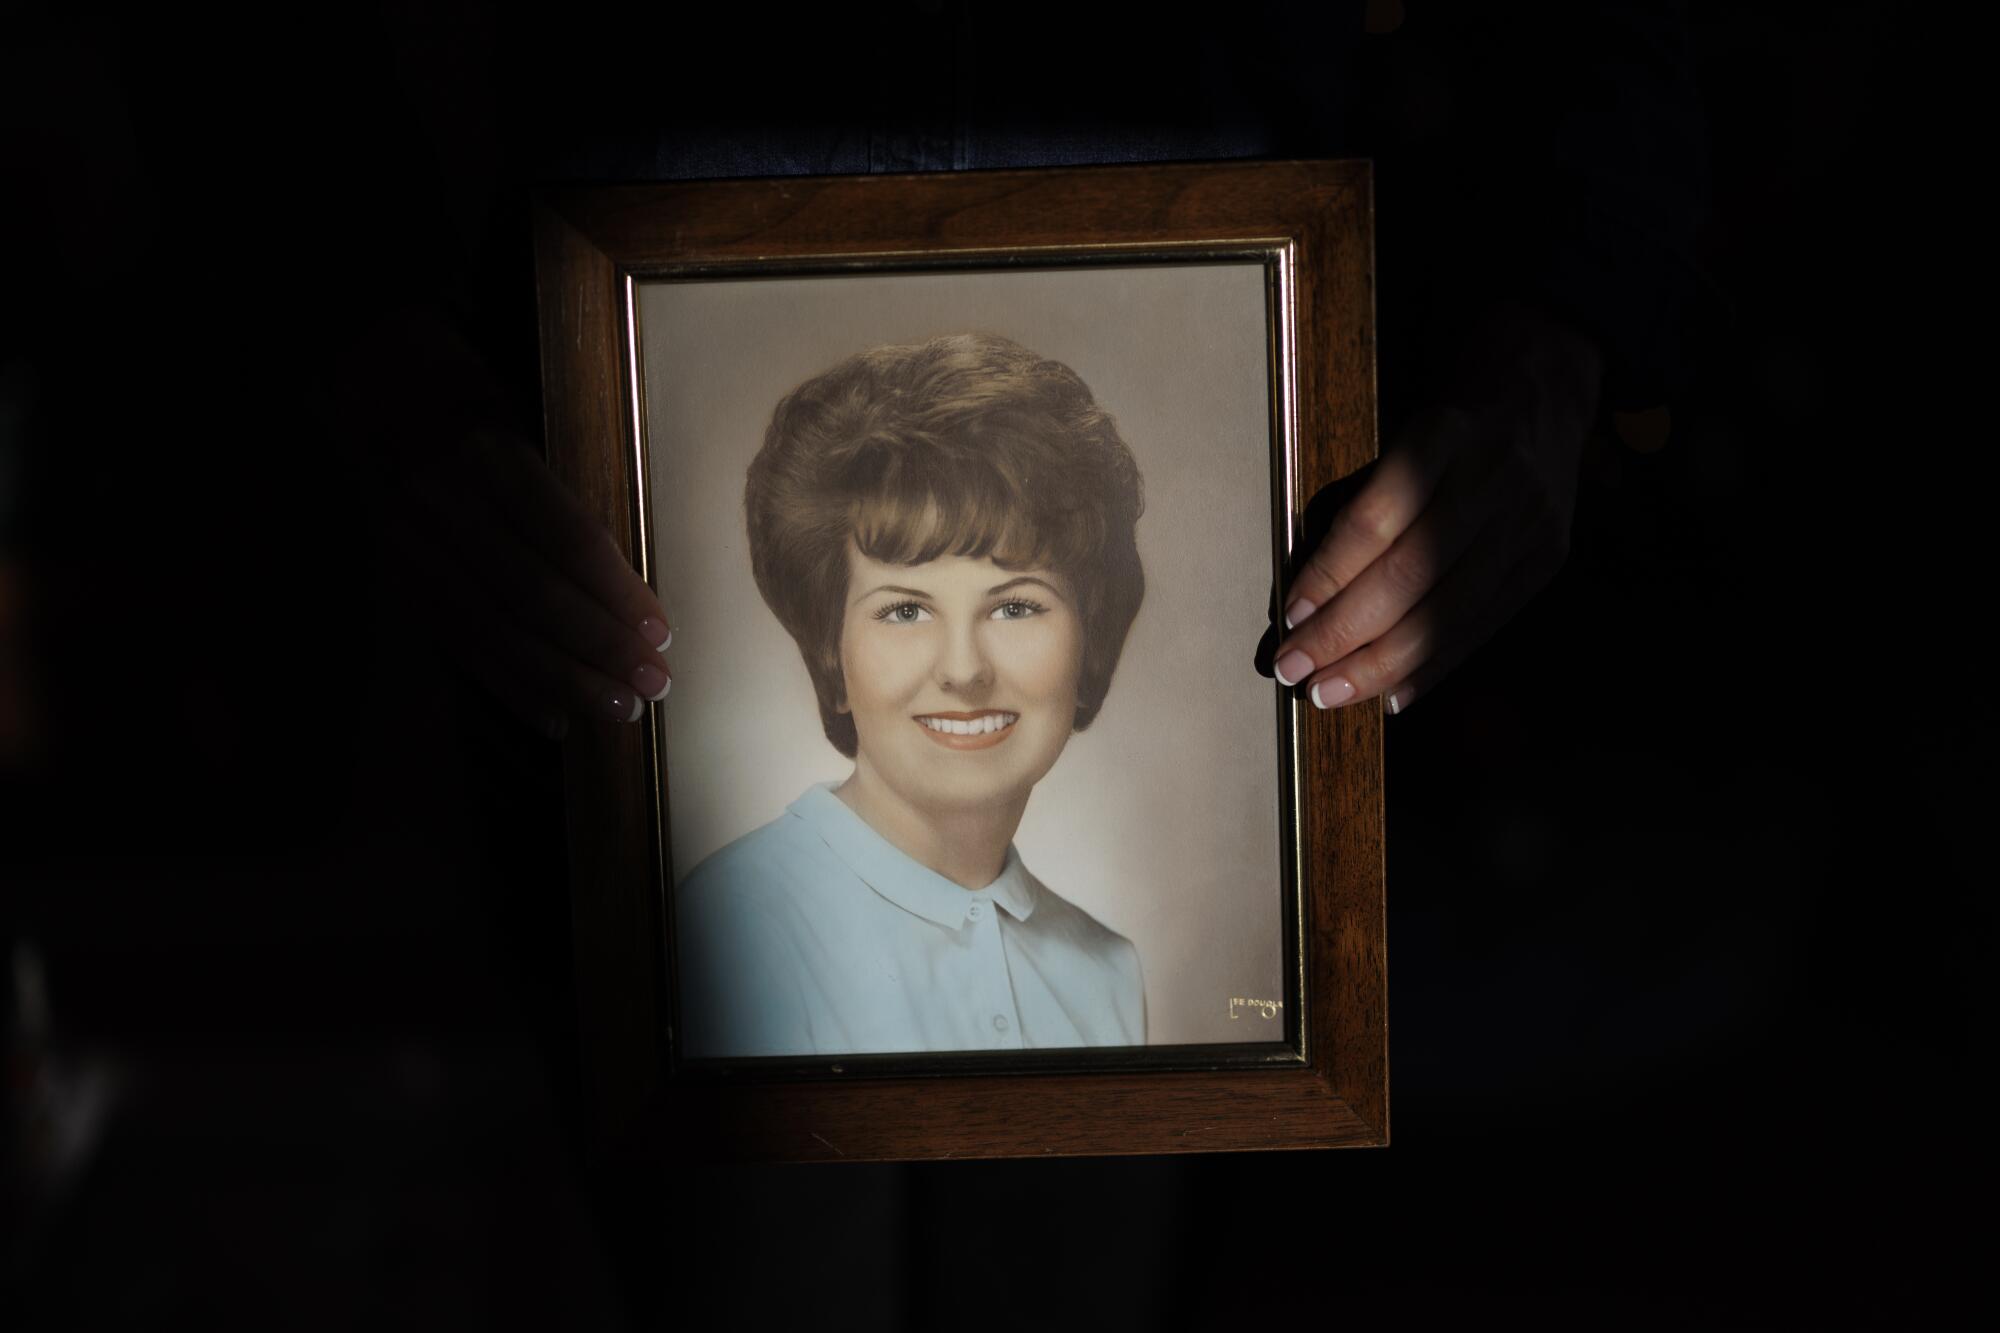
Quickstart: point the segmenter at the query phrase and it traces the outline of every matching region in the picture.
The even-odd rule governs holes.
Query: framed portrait
[[[1320,712],[1254,665],[1304,541],[1305,501],[1376,456],[1369,172],[1361,162],[1277,162],[714,182],[549,190],[535,210],[549,464],[613,531],[669,612],[673,694],[638,727],[588,728],[564,743],[579,1021],[597,1140],[610,1154],[838,1160],[1208,1151],[1388,1142],[1380,705]]]

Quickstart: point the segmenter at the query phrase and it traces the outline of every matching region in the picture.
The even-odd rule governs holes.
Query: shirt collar
[[[859,879],[896,906],[948,928],[959,929],[966,923],[973,904],[990,899],[1018,920],[1026,920],[1035,908],[1034,878],[1027,872],[1011,843],[1002,872],[992,883],[979,890],[968,890],[907,856],[865,822],[832,791],[833,784],[814,785],[787,808],[792,815],[802,820]]]

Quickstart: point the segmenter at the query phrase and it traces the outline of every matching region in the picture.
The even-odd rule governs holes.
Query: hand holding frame
[[[1548,582],[1566,558],[1583,444],[1595,414],[1604,369],[1602,353],[1587,336],[1539,311],[1509,304],[1478,320],[1440,403],[1418,411],[1352,498],[1335,515],[1328,536],[1311,552],[1282,600],[1286,631],[1273,656],[1276,676],[1325,709],[1384,695],[1393,714],[1435,686]]]

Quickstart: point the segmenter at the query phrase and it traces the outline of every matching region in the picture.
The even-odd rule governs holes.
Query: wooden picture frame
[[[597,1151],[614,1159],[875,1160],[1222,1151],[1387,1144],[1388,1108],[1381,703],[1322,712],[1274,684],[1280,773],[1286,996],[1263,1011],[1282,1020],[1284,1036],[1245,1047],[1205,1044],[1114,1049],[705,1062],[686,1058],[677,1043],[672,859],[663,724],[577,729],[564,746],[576,982],[587,1099]],[[1371,180],[1366,162],[1204,164],[560,188],[537,197],[535,228],[548,461],[562,481],[605,522],[641,571],[653,578],[639,305],[642,284],[783,275],[1042,271],[1256,262],[1268,276],[1273,581],[1281,584],[1300,555],[1306,499],[1376,457]]]

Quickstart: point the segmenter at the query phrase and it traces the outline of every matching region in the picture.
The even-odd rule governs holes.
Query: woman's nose
[[[962,693],[990,685],[992,678],[991,664],[977,624],[962,624],[949,629],[942,635],[937,659],[934,665],[934,675],[941,687]]]

